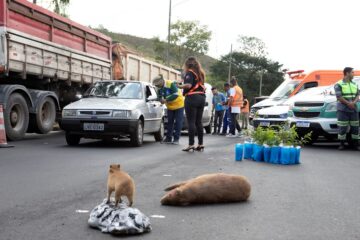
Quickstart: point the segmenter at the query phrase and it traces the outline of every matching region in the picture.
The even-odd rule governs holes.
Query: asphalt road
[[[108,145],[100,141],[87,141],[76,147],[67,146],[62,132],[54,132],[49,136],[31,135],[22,141],[12,143],[16,147],[7,149],[0,149],[0,240],[15,240],[89,239],[111,239],[115,237],[87,227],[88,213],[80,213],[76,210],[90,210],[105,198],[107,173],[109,164],[118,163],[134,178],[136,185],[135,207],[150,217],[153,231],[139,236],[135,239],[222,239],[317,239],[360,239],[360,153],[354,151],[338,152],[333,144],[312,146],[302,149],[300,165],[292,166],[273,165],[246,160],[234,162],[234,144],[241,139],[231,139],[219,136],[205,135],[205,152],[185,153],[180,150],[187,142],[187,136],[182,137],[180,146],[164,145],[154,142],[152,137],[147,137],[144,145],[140,148],[132,148],[125,140]],[[163,188],[170,184],[206,173],[214,173],[214,171],[246,175],[252,184],[252,194],[248,202],[243,203],[178,207],[160,206],[160,199],[164,193]],[[152,215],[162,215],[166,218],[153,218]]]

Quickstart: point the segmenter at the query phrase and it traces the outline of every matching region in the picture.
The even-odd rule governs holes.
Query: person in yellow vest
[[[230,129],[230,133],[226,136],[229,137],[235,137],[240,136],[241,132],[241,130],[240,126],[238,122],[238,117],[241,111],[241,107],[243,104],[243,93],[242,89],[238,86],[237,80],[234,76],[230,81],[230,87],[231,85],[229,102],[228,103],[231,110],[230,111],[231,118]],[[237,136],[235,132],[235,127],[236,128],[238,132]]]
[[[161,103],[166,105],[167,109],[167,131],[165,140],[162,142],[166,143],[170,143],[178,145],[181,134],[182,127],[183,123],[184,111],[184,98],[181,90],[177,86],[177,82],[170,80],[165,80],[161,74],[153,79],[153,85],[158,88],[158,96]]]
[[[247,129],[249,122],[249,111],[250,105],[248,100],[246,96],[244,94],[243,100],[243,104],[241,108],[241,115],[240,113],[241,119],[241,128],[243,129]]]
[[[359,100],[359,89],[356,83],[352,82],[354,71],[353,73],[353,68],[347,67],[343,69],[344,78],[337,83],[334,87],[337,100],[337,123],[339,131],[338,132],[338,138],[340,142],[339,150],[344,150],[346,145],[344,145],[346,138],[347,130],[350,126],[352,144],[354,148],[360,151],[359,140],[359,110],[357,107],[357,103]]]

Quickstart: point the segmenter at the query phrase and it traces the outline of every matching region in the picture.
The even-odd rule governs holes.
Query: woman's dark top
[[[198,79],[196,79],[196,75],[193,72],[189,71],[187,72],[186,73],[184,79],[184,84],[191,84],[192,87],[189,89],[184,89],[183,92],[184,97],[189,91],[195,87],[198,81],[201,81]],[[204,94],[205,96],[205,89],[201,86],[200,86],[193,90],[193,92],[197,92],[199,91],[204,93],[198,93],[200,94]],[[191,96],[190,94],[189,96]]]

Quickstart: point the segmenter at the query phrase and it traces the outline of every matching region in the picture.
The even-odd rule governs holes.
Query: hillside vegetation
[[[129,48],[137,52],[145,58],[158,62],[156,53],[154,50],[154,44],[153,39],[144,38],[130,35],[112,32],[107,29],[102,27],[99,27],[94,29],[112,38],[114,42],[119,42],[123,44]],[[210,73],[210,67],[218,61],[210,56],[204,55],[196,55],[207,73]],[[170,64],[174,67],[174,59],[170,57]],[[166,64],[161,62],[159,63]]]

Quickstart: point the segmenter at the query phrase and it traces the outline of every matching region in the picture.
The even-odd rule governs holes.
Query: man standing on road
[[[153,79],[153,85],[158,88],[158,95],[159,99],[162,104],[166,104],[167,110],[167,131],[165,140],[162,142],[170,144],[168,143],[177,144],[178,146],[183,122],[184,110],[184,98],[180,89],[178,89],[176,82],[171,80],[164,80],[163,76],[159,75]]]
[[[223,126],[222,133],[219,135],[226,135],[227,133],[227,131],[231,121],[230,111],[230,107],[228,105],[229,94],[230,88],[230,84],[226,82],[225,84],[224,82],[224,89],[226,97],[226,102],[224,103],[225,115],[223,119]]]
[[[233,77],[230,82],[231,89],[230,90],[230,94],[229,105],[231,109],[231,116],[230,133],[226,136],[231,137],[233,137],[240,136],[241,132],[241,130],[240,126],[238,122],[238,117],[240,113],[241,110],[240,110],[243,103],[243,93],[242,89],[238,86],[237,79]],[[238,131],[238,135],[235,134],[235,127]]]
[[[212,88],[213,97],[212,101],[213,103],[213,107],[212,112],[216,111],[215,112],[214,121],[214,132],[211,134],[220,134],[220,130],[221,130],[224,113],[225,108],[223,106],[226,101],[226,99],[223,93],[219,92],[217,88],[215,87]]]
[[[339,128],[338,137],[340,143],[339,150],[344,150],[344,145],[346,138],[347,130],[350,126],[351,137],[354,148],[360,151],[359,138],[359,111],[356,104],[359,99],[359,89],[356,83],[352,82],[354,71],[353,73],[353,68],[347,67],[343,69],[344,78],[338,82],[335,86],[335,91],[337,99],[337,124]]]
[[[249,108],[250,110],[249,102],[246,96],[244,94],[243,100],[243,104],[241,108],[240,119],[241,117],[241,123],[242,121],[241,127],[242,129],[246,129],[248,128],[249,120]]]

